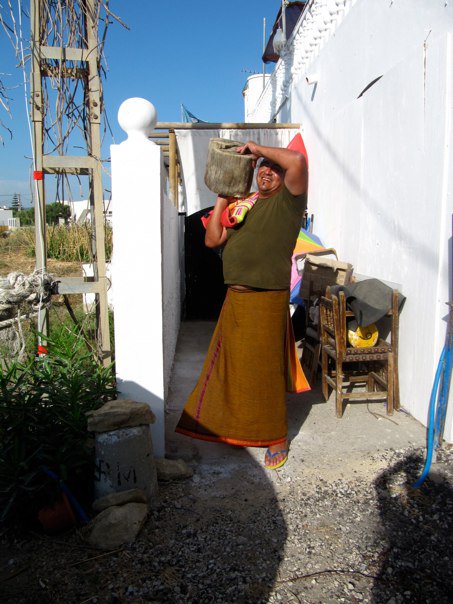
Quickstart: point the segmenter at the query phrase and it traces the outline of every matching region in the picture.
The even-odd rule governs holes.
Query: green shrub
[[[55,500],[59,492],[58,484],[46,474],[46,470],[53,472],[66,484],[80,502],[86,505],[91,502],[94,471],[94,449],[87,430],[86,412],[98,408],[107,400],[115,398],[116,393],[112,369],[102,367],[95,362],[91,354],[87,353],[80,339],[77,346],[48,342],[49,354],[44,357],[35,358],[27,363],[10,362],[0,369],[0,522],[8,524],[29,524],[33,522],[39,509]]]

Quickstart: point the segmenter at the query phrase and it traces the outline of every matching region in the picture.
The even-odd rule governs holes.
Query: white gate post
[[[118,113],[119,124],[129,137],[119,145],[111,145],[113,217],[113,243],[112,278],[114,293],[115,359],[119,398],[148,403],[156,417],[156,423],[151,427],[155,457],[163,457],[165,453],[164,424],[163,314],[162,301],[162,233],[161,229],[163,166],[160,147],[147,138],[157,122],[155,107],[145,99],[131,98],[122,103]]]

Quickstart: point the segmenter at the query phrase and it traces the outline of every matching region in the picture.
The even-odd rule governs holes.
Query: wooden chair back
[[[320,335],[322,350],[322,372],[323,392],[326,399],[328,395],[328,385],[335,389],[337,401],[336,407],[338,417],[342,416],[342,400],[356,398],[378,398],[375,388],[375,382],[387,389],[387,410],[390,415],[393,411],[393,407],[399,409],[398,352],[399,318],[398,301],[398,290],[393,290],[391,308],[386,315],[390,319],[389,342],[381,337],[374,346],[367,348],[355,348],[348,343],[348,320],[355,315],[347,309],[345,295],[342,291],[333,296],[328,286],[326,293],[320,300]],[[361,382],[367,384],[367,391],[362,393],[343,393],[343,386]],[[354,375],[349,382],[346,369],[352,362],[355,368],[360,362],[361,376]],[[375,368],[376,362],[380,362],[385,369],[386,376],[384,381],[382,373],[376,373]],[[328,357],[335,366],[330,371]],[[369,368],[365,367],[370,362]],[[388,393],[389,387],[392,392]],[[373,387],[371,392],[371,383]]]

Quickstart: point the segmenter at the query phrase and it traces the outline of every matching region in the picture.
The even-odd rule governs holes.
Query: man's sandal
[[[285,464],[288,459],[288,446],[284,446],[286,447],[274,453],[271,453],[268,448],[265,454],[265,464],[264,463],[265,468],[275,470],[273,469],[277,469],[281,467]],[[284,457],[278,464],[274,465],[268,465],[266,462],[274,458],[283,453],[286,455]]]

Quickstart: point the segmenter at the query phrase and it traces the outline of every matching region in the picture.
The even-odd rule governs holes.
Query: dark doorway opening
[[[212,208],[206,208],[186,217],[184,241],[185,247],[185,274],[186,294],[184,314],[186,320],[217,320],[226,294],[226,288],[223,281],[223,275],[221,255],[220,251],[207,248],[204,243],[205,230],[200,218]]]

